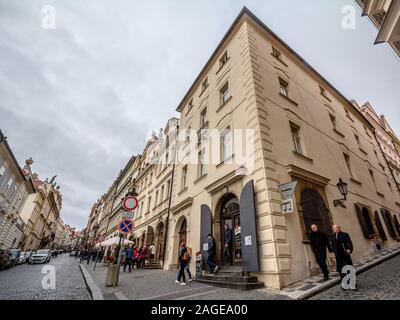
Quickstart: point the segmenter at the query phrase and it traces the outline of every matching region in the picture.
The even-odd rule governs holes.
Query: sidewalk
[[[94,264],[88,264],[84,263],[80,265],[91,292],[101,291],[101,296],[97,295],[97,299],[114,300],[189,300],[193,299],[198,300],[238,300],[242,299],[255,300],[280,300],[289,298],[280,295],[278,290],[263,289],[245,292],[230,289],[218,288],[204,284],[195,282],[190,282],[185,286],[181,286],[175,283],[177,273],[163,270],[138,270],[134,269],[131,273],[124,273],[121,266],[119,285],[115,288],[109,288],[105,287],[107,271],[107,267],[102,263],[97,264],[95,272],[93,270]],[[95,295],[92,299],[96,300]]]
[[[80,265],[86,282],[94,300],[193,300],[302,300],[306,299],[340,284],[340,278],[337,272],[333,274],[331,280],[324,282],[321,275],[309,278],[281,290],[275,290],[266,288],[250,291],[240,291],[229,289],[218,288],[204,284],[195,282],[191,282],[184,286],[180,286],[175,283],[177,273],[163,270],[138,270],[134,269],[131,273],[124,273],[121,266],[119,285],[115,288],[109,288],[105,287],[105,283],[107,271],[107,267],[102,263],[97,264],[95,272],[93,271],[94,263],[88,264],[84,263]],[[364,272],[377,265],[400,254],[400,243],[395,247],[390,249],[386,249],[380,252],[354,262],[358,274]]]
[[[336,272],[331,275],[331,280],[327,281],[322,281],[322,275],[318,275],[304,280],[281,290],[281,294],[293,299],[300,300],[304,300],[320,293],[340,284],[341,280],[339,274]],[[369,256],[353,262],[357,273],[360,274],[392,258],[400,254],[400,244],[398,244],[396,248],[386,249],[378,253],[373,254]]]

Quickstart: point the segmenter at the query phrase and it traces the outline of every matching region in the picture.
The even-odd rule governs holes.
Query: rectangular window
[[[279,78],[280,86],[280,93],[284,96],[289,97],[289,86],[288,82],[287,82],[281,78]]]
[[[228,128],[226,128],[222,134],[221,139],[221,155],[222,161],[225,161],[232,157],[232,134],[229,126]]]
[[[303,155],[303,152],[301,144],[300,131],[300,127],[292,123],[291,123],[290,127],[291,129],[291,133],[294,147],[294,151],[295,151],[300,154]]]
[[[159,191],[157,190],[155,194],[154,205],[155,208],[158,204],[159,196]]]
[[[199,178],[204,176],[205,174],[205,149],[202,149],[198,154],[198,176]]]
[[[193,99],[191,99],[188,104],[188,112],[190,112],[193,108]]]
[[[185,165],[182,170],[182,175],[181,186],[181,190],[185,189],[187,186],[187,175],[188,167],[189,166]]]
[[[0,168],[0,177],[4,175],[6,169],[6,165],[4,162],[3,164]]]
[[[207,89],[209,85],[208,80],[208,76],[202,83],[201,89],[202,93]]]
[[[391,191],[392,193],[393,191],[392,186],[390,182],[388,180],[387,184],[388,183],[389,188]]]
[[[272,55],[280,60],[281,60],[281,52],[275,48],[273,46],[272,49]]]
[[[208,122],[207,112],[207,108],[206,108],[201,112],[200,119],[200,126],[201,128],[205,127]]]
[[[354,135],[358,145],[360,146],[360,140],[359,136],[355,134],[356,135]]]
[[[320,89],[320,94],[324,97],[330,101],[330,100],[327,93],[326,89],[320,85],[319,87]]]
[[[220,93],[220,104],[221,106],[225,104],[229,99],[231,97],[230,95],[229,88],[229,84],[228,82],[221,88]]]
[[[229,59],[227,50],[223,55],[219,61],[219,67],[221,68],[227,63]]]
[[[334,129],[338,129],[336,127],[336,117],[334,115],[330,114],[329,113],[330,119]]]
[[[353,174],[350,161],[350,156],[346,154],[344,154],[344,158],[349,172],[351,178],[352,177],[353,179]]]
[[[190,126],[187,130],[186,128],[185,143],[189,143],[190,142],[191,128]]]
[[[162,203],[164,199],[164,195],[165,187],[163,186],[161,187],[160,196],[160,203]]]
[[[151,202],[152,198],[153,197],[149,196],[148,201],[147,212],[150,212],[151,210]]]
[[[369,169],[369,173],[373,182],[373,183],[375,187],[376,190],[377,188],[376,183],[373,171]]]

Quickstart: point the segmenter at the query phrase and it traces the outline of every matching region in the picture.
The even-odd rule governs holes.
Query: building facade
[[[360,109],[361,112],[368,120],[374,127],[377,139],[381,150],[384,156],[384,159],[388,166],[391,173],[397,185],[388,187],[392,188],[393,187],[398,189],[400,192],[400,154],[398,150],[399,141],[398,139],[383,115],[379,116],[375,111],[370,103],[366,102]],[[381,164],[382,168],[384,166]]]
[[[378,35],[374,44],[388,43],[392,48],[396,54],[400,56],[400,2],[396,0],[356,0],[363,12],[362,15],[367,16],[378,30]]]
[[[52,249],[56,248],[59,240],[56,236],[60,237],[62,232],[60,229],[60,211],[62,207],[62,197],[58,187],[54,181],[55,177],[50,181],[44,181],[40,180],[37,174],[33,174],[33,182],[36,192],[35,194],[30,194],[21,212],[21,217],[24,221],[26,225],[25,235],[26,235],[23,248],[25,250],[34,250],[47,248]]]
[[[201,251],[206,255],[206,236],[211,231],[214,235],[218,246],[217,259],[220,264],[226,264],[222,254],[224,246],[223,225],[228,224],[235,233],[234,266],[256,275],[267,287],[282,288],[319,272],[307,238],[311,223],[316,223],[325,233],[330,233],[332,224],[338,224],[352,236],[355,246],[354,259],[371,254],[370,236],[378,233],[388,247],[396,245],[400,232],[398,221],[400,212],[399,191],[388,186],[395,185],[373,133],[374,128],[354,105],[248,10],[244,8],[178,107],[180,114],[180,132],[197,131],[195,154],[198,160],[196,164],[188,162],[178,163],[175,172],[172,212],[169,223],[166,268],[172,269],[176,264],[180,243],[185,242],[196,252]],[[280,191],[280,185],[297,182],[293,197],[294,207],[292,213],[283,215],[281,205],[283,197]],[[333,206],[334,200],[341,197],[337,185],[341,177],[348,183],[349,192],[345,208]],[[219,130],[220,144],[211,153],[206,131]],[[185,150],[185,145],[193,145],[193,136],[188,139],[179,139],[179,150]],[[248,129],[253,132],[252,143],[246,145]],[[248,164],[248,157],[253,157],[253,164]],[[330,265],[334,264],[334,258],[330,256]],[[250,153],[242,152],[249,149]]]
[[[134,230],[128,237],[139,247],[156,243],[158,260],[162,261],[164,270],[176,269],[180,244],[185,243],[195,252],[207,257],[207,235],[212,232],[217,242],[217,262],[222,265],[228,264],[223,255],[224,247],[224,224],[233,229],[234,239],[232,247],[234,269],[253,274],[269,288],[282,288],[316,274],[319,270],[310,246],[308,235],[312,224],[317,224],[322,231],[330,234],[333,224],[339,224],[353,238],[355,259],[370,255],[372,251],[371,236],[379,236],[387,247],[396,247],[400,238],[400,194],[379,141],[379,135],[371,119],[364,115],[359,108],[345,97],[253,14],[244,7],[179,105],[180,119],[171,119],[164,130],[150,139],[141,155],[131,159],[114,184],[112,212],[107,220],[107,237],[118,236],[117,225],[121,218],[121,201],[128,192],[137,190],[139,204],[134,217]],[[347,182],[348,192],[344,201],[337,186],[341,180]],[[92,226],[98,213],[97,207],[93,209],[88,225]],[[329,255],[329,265],[334,266],[334,255]]]
[[[148,142],[141,156],[135,164],[135,169],[134,182],[138,196],[139,206],[135,212],[134,223],[135,227],[132,233],[132,238],[138,248],[154,244],[156,248],[155,261],[164,262],[164,256],[166,239],[167,219],[171,206],[170,198],[172,190],[172,175],[174,167],[175,157],[175,147],[178,130],[179,120],[175,118],[171,118],[167,123],[164,129],[161,129],[158,136],[154,135]]]
[[[0,246],[7,248],[19,248],[24,239],[24,231],[26,226],[20,216],[22,208],[29,195],[35,194],[35,190],[33,186],[30,172],[28,164],[23,170],[19,165],[8,143],[6,138],[0,130]]]

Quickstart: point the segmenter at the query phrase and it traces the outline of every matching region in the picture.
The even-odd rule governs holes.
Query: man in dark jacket
[[[317,262],[322,271],[324,276],[324,280],[329,280],[329,273],[328,268],[326,263],[327,255],[326,250],[328,249],[329,252],[333,252],[329,242],[327,235],[319,230],[317,225],[313,224],[311,227],[310,238],[311,248],[313,252]]]
[[[226,223],[224,227],[225,229],[225,241],[224,256],[226,260],[226,266],[229,267],[232,263],[232,252],[233,236],[232,231],[228,225]]]
[[[350,236],[346,233],[341,231],[341,228],[337,225],[333,225],[333,231],[332,248],[336,258],[337,270],[342,278],[345,276],[342,272],[343,267],[347,265],[353,265],[351,257],[351,253],[353,252],[353,245]]]
[[[214,261],[216,253],[216,244],[215,240],[212,235],[213,234],[209,234],[208,237],[208,255],[206,264],[210,267],[211,273],[215,273],[218,271],[219,267]]]

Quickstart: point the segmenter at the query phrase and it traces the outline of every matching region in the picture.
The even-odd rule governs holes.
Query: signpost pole
[[[122,254],[123,244],[124,239],[122,233],[120,233],[119,248],[120,246],[119,253],[117,263],[117,269],[116,276],[114,280],[114,285],[113,287],[115,288],[117,284],[117,279],[119,279],[120,268],[121,264],[121,258]]]

